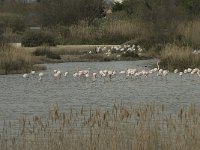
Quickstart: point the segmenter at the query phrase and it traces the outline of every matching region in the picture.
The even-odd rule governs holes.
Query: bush
[[[52,33],[40,31],[39,32],[35,32],[31,31],[33,32],[27,32],[23,37],[21,42],[22,44],[22,46],[28,47],[32,47],[44,45],[52,46],[56,46],[56,41],[55,37]]]
[[[44,47],[42,48],[37,48],[33,53],[33,55],[38,56],[46,56],[47,58],[54,59],[61,59],[60,55],[57,54],[49,50],[48,48]]]

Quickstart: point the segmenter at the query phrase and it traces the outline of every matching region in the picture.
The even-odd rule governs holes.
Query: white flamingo
[[[61,71],[59,70],[55,73],[54,73],[53,77],[54,75],[54,79],[60,79],[61,77]]]
[[[93,73],[92,76],[94,80],[96,79],[97,75],[97,73]]]
[[[31,73],[32,75],[35,74],[35,71],[32,70]]]
[[[68,74],[68,72],[66,72],[62,75],[66,77]]]
[[[23,74],[23,78],[28,78],[29,77],[28,74]]]
[[[175,69],[174,72],[176,75],[178,73],[178,69]]]
[[[186,68],[184,71],[184,74],[187,74],[188,72],[188,70]]]
[[[41,81],[43,76],[44,76],[44,73],[40,72],[42,73],[39,73],[38,77],[39,75],[39,81]]]
[[[191,73],[192,71],[191,67],[190,69],[189,67],[187,70],[188,73]]]
[[[168,75],[169,71],[167,70],[163,70],[162,75],[163,77],[164,75],[164,77]]]
[[[77,77],[78,75],[78,73],[74,73],[73,76],[73,77]]]

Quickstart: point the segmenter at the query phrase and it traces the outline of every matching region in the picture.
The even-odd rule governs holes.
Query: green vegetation
[[[16,149],[25,150],[29,149],[36,150],[65,150],[66,148],[71,149],[92,149],[102,150],[113,149],[118,150],[125,149],[148,150],[163,149],[161,150],[178,149],[186,150],[191,149],[198,149],[200,145],[199,138],[200,140],[200,123],[199,110],[192,104],[173,113],[169,113],[168,108],[163,105],[150,104],[130,105],[124,105],[114,102],[113,107],[109,110],[99,107],[87,109],[83,107],[78,109],[72,108],[68,109],[66,112],[62,112],[58,106],[56,105],[49,110],[49,114],[46,117],[36,116],[31,117],[22,115],[19,119],[19,122],[5,121],[4,124],[0,139],[0,144],[1,150],[9,150]]]

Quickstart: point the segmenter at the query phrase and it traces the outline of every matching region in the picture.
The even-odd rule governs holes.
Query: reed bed
[[[110,21],[108,25],[104,27],[106,33],[114,38],[116,36],[121,36],[126,39],[128,40],[135,39],[145,39],[149,38],[152,33],[152,30],[151,25],[141,21],[137,20],[112,20],[114,21]]]
[[[183,71],[185,69],[189,68],[193,68],[200,67],[200,55],[198,54],[193,54],[193,49],[191,47],[187,46],[179,46],[172,44],[167,44],[164,49],[161,53],[161,63],[160,61],[161,66],[172,71],[176,68]]]
[[[35,57],[32,57],[31,53],[25,50],[26,49],[14,48],[10,46],[3,46],[5,47],[1,47],[0,52],[0,74],[20,73],[27,73],[34,69],[38,70],[43,69],[43,67],[38,65],[35,65],[37,61]]]
[[[35,116],[31,119],[22,115],[19,120],[19,126],[14,126],[12,122],[4,122],[3,130],[2,130],[0,138],[0,144],[1,150],[25,150],[29,149],[34,150],[43,150],[86,149],[95,149],[99,150],[112,149],[118,150],[125,149],[148,150],[153,150],[157,149],[168,150],[180,149],[185,150],[191,149],[196,150],[200,148],[200,112],[194,104],[190,104],[187,108],[180,108],[180,110],[171,114],[163,105],[150,104],[130,105],[125,105],[114,102],[112,109],[107,109],[99,107],[93,108],[84,108],[84,107],[77,109],[71,108],[66,112],[61,112],[57,104],[49,110],[49,116],[45,118],[39,116]]]
[[[183,36],[182,42],[185,43],[190,43],[188,44],[192,45],[196,47],[199,47],[200,45],[200,20],[195,20],[197,21],[192,21],[185,23],[180,24],[178,28],[178,33]]]
[[[152,33],[152,29],[151,25],[147,25],[147,24],[141,21],[135,20],[118,20],[112,19],[109,21],[105,21],[99,22],[97,21],[96,25],[88,25],[87,22],[81,21],[79,24],[70,26],[66,34],[60,34],[62,35],[61,39],[65,38],[66,43],[75,44],[89,44],[87,43],[94,44],[121,44],[127,41],[134,39],[148,39]]]

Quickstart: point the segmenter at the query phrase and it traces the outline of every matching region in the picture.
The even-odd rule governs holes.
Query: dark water
[[[143,77],[141,78],[133,78],[126,79],[124,75],[116,75],[111,82],[107,79],[98,78],[94,82],[91,77],[86,79],[74,78],[72,74],[78,71],[78,70],[90,68],[91,72],[97,72],[101,69],[112,69],[118,71],[125,70],[128,68],[133,68],[144,69],[146,65],[149,66],[153,63],[155,63],[155,60],[143,60],[139,61],[115,62],[82,62],[74,63],[52,64],[48,64],[42,81],[38,81],[38,74],[26,79],[21,76],[23,75],[14,75],[0,76],[0,119],[15,120],[19,118],[20,114],[24,114],[29,116],[38,115],[44,116],[48,114],[48,109],[56,102],[63,111],[68,109],[73,106],[75,108],[84,106],[87,107],[92,107],[99,106],[107,108],[111,107],[114,100],[127,104],[131,103],[132,104],[146,103],[153,102],[158,104],[162,103],[168,107],[169,111],[175,111],[181,107],[189,105],[192,102],[199,105],[200,101],[200,78],[196,76],[192,76],[188,74],[181,77],[172,73],[169,74],[166,79],[156,76],[156,74],[151,74],[147,79]],[[68,71],[69,73],[67,77],[62,77],[61,80],[53,80],[52,71],[53,70],[58,68],[63,71]]]

